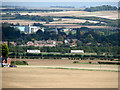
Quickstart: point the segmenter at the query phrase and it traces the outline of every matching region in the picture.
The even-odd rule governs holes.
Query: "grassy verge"
[[[61,69],[74,70],[81,70],[94,71],[103,71],[116,72],[120,72],[120,71],[116,70],[108,70],[96,69],[86,69],[74,68],[61,67],[24,67],[27,68],[40,68],[53,69]],[[17,66],[18,66],[18,65],[17,64]]]

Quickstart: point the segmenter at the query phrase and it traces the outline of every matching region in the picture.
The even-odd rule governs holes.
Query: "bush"
[[[15,61],[11,61],[11,65],[13,65],[17,63]]]
[[[93,62],[89,61],[89,65],[90,64]]]
[[[16,60],[18,61],[11,61],[11,65],[29,65],[27,61],[20,61]]]
[[[72,63],[79,63],[79,61],[75,61]]]
[[[100,64],[111,64],[120,65],[120,62],[97,62]]]
[[[17,65],[23,65],[25,64],[21,61],[18,61],[17,59],[16,64]]]
[[[21,61],[25,64],[23,65],[28,65],[28,62],[26,61]]]

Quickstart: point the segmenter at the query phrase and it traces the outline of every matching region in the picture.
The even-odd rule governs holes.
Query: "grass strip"
[[[120,72],[120,71],[116,70],[108,70],[96,69],[85,69],[75,68],[71,68],[59,67],[24,67],[27,68],[41,68],[54,69],[62,69],[75,70],[81,70],[94,71],[103,71],[116,72]]]

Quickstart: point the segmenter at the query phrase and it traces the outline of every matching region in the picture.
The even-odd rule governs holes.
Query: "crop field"
[[[48,24],[44,24],[45,26],[54,27],[57,25],[58,28],[66,27],[67,28],[79,28],[83,27],[94,28],[103,28],[112,29],[116,29],[116,27],[103,26],[90,26],[84,25],[72,24],[57,24],[52,23]]]
[[[32,25],[34,23],[40,23],[46,26],[55,27],[57,25],[58,28],[66,27],[67,28],[79,28],[83,27],[94,28],[111,28],[115,29],[115,27],[101,26],[91,26],[81,25],[75,24],[73,23],[77,23],[80,22],[78,23],[83,22],[87,20],[81,20],[77,21],[79,20],[74,21],[76,20],[71,21],[73,20],[69,21],[70,20],[63,21],[59,21],[61,22],[57,21],[51,22],[48,24],[46,24],[46,22],[35,21],[27,20],[1,20],[0,22],[3,23],[8,22],[6,23],[11,23],[15,24],[19,23],[21,25],[28,25],[28,24]],[[96,22],[95,20],[94,22]],[[72,22],[73,24],[71,24]],[[91,22],[92,22],[92,21],[91,20]],[[64,24],[63,25],[63,23],[64,23]]]
[[[84,22],[89,21],[91,23],[98,23],[98,21],[86,20],[82,19],[78,19],[62,18],[53,18],[54,20],[53,22],[49,22],[49,24],[46,24],[46,22],[39,21],[23,20],[3,20],[0,22],[6,22],[15,24],[19,23],[21,25],[28,25],[28,24],[32,25],[34,23],[40,23],[47,26],[54,27],[56,24],[58,28],[66,27],[67,28],[79,28],[83,27],[94,28],[110,28],[112,27],[100,26],[90,26],[82,25],[78,25],[78,23],[86,23]],[[81,16],[85,17],[92,16],[105,18],[112,19],[118,19],[118,12],[116,11],[99,11],[95,12],[79,11],[62,11],[60,12],[39,12],[33,13],[35,12],[29,13],[26,12],[22,13],[19,14],[23,15],[28,15],[26,14],[30,15],[34,15],[47,16],[70,16],[83,17]],[[13,14],[12,12],[11,14]],[[102,23],[104,23],[103,21]],[[114,27],[113,29],[115,29]]]
[[[58,24],[69,23],[86,23],[84,22],[89,21],[91,23],[98,23],[98,21],[85,20],[79,19],[71,19],[61,18],[61,20],[62,21],[57,21],[50,22],[51,24],[54,23]],[[57,20],[59,20],[60,18],[57,18]],[[56,20],[56,18],[54,19]]]
[[[95,64],[85,64],[83,63],[87,63],[90,60],[86,60],[80,61],[84,64],[74,64],[73,63],[74,60],[61,59],[60,60],[44,59],[21,59],[27,61],[28,61],[29,65],[27,66],[20,66],[20,65],[16,68],[3,68],[2,71],[2,76],[3,80],[2,84],[3,88],[117,88],[118,82],[118,72],[114,72],[114,70],[117,70],[119,66],[115,65],[100,65],[102,66]],[[97,62],[95,59],[93,62]],[[77,70],[78,67],[81,70]],[[17,59],[12,59],[13,61]],[[16,60],[21,60],[19,59],[18,59]],[[71,69],[68,68],[73,68]],[[104,71],[101,70],[106,70]],[[60,68],[61,66],[61,70]]]
[[[117,72],[112,72],[98,71],[94,71],[76,70],[59,69],[55,69],[37,68],[26,68],[22,67],[20,68],[3,68],[2,71],[2,87],[5,88],[117,88],[118,86],[118,79]]]
[[[15,24],[19,23],[21,25],[28,25],[28,24],[32,25],[34,23],[41,23],[42,24],[46,22],[35,21],[25,20],[1,20],[0,23],[5,23],[6,22]]]
[[[78,16],[76,17],[83,16],[92,16],[105,18],[112,19],[118,19],[118,11],[100,11],[94,12],[80,11],[62,11],[60,12],[50,12],[42,13],[44,12],[38,13],[19,13],[22,15],[28,15],[26,14],[30,15],[34,15],[47,16]]]
[[[5,88],[117,88],[118,86],[118,73],[119,72],[113,71],[118,69],[118,66],[116,65],[100,65],[102,66],[95,64],[73,64],[73,61],[75,60],[60,59],[56,60],[48,59],[20,59],[26,61],[30,64],[27,66],[20,65],[16,68],[8,68],[6,67],[2,68],[2,87]],[[81,63],[86,63],[90,60],[81,60]],[[17,60],[21,60],[19,59],[12,59],[13,61]],[[92,61],[94,62],[94,63],[98,61],[96,60]],[[77,69],[78,68],[80,69]]]
[[[97,23],[97,21],[84,20],[80,19],[68,19],[62,18],[62,20],[60,21],[56,21],[60,18],[54,18],[55,21],[49,23],[50,25],[53,24],[69,24],[73,23],[71,24],[82,23],[86,23],[84,22],[88,21],[92,23]],[[45,24],[47,22],[38,21],[24,20],[4,20],[0,21],[1,23],[4,22],[2,23],[6,22],[15,24],[20,23],[20,25],[26,25],[30,24],[37,23]]]
[[[39,67],[45,67],[43,66],[48,67],[46,66],[51,67],[53,66],[54,67],[58,66],[56,67],[64,67],[68,68],[66,67],[70,68],[68,67],[72,68],[76,68],[77,70],[77,68],[82,69],[87,69],[102,70],[106,70],[117,71],[118,69],[118,65],[101,65],[97,64],[98,63],[96,62],[101,60],[91,60],[93,61],[90,60],[77,60],[78,61],[82,64],[73,64],[74,61],[77,61],[75,60],[69,60],[65,58],[61,59],[12,59],[13,61],[18,60],[24,60],[28,62],[29,64],[29,66],[39,66],[37,67],[41,66]],[[96,64],[85,64],[90,62],[89,61],[93,62],[91,63],[96,63]],[[104,61],[103,59],[102,61]]]

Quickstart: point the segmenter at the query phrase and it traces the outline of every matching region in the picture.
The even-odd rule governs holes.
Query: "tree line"
[[[13,19],[20,19],[29,20],[42,21],[50,22],[54,21],[52,17],[50,16],[44,16],[32,15],[18,15]]]
[[[92,7],[88,8],[85,8],[84,11],[92,12],[99,11],[106,11],[113,10],[117,10],[119,9],[115,6],[107,5],[103,5],[101,6]]]
[[[29,13],[41,11],[39,12],[59,12],[64,10],[56,9],[49,9],[51,10],[45,9],[32,9],[22,8],[24,9],[20,8],[15,8],[13,9],[2,9],[3,13],[4,12],[8,11],[6,12],[10,11],[8,12],[14,12],[27,11]]]
[[[101,25],[101,26],[104,25],[102,26],[106,25],[105,26],[118,27],[119,21],[119,19],[114,20],[100,17],[89,16],[87,17],[81,16],[83,17],[70,16],[52,16],[55,18],[67,18],[78,19],[89,20],[94,21],[98,21],[98,23],[94,24],[95,25],[98,25],[96,26]],[[89,25],[93,25],[92,23],[89,23],[87,22],[82,24]],[[102,23],[103,22],[105,23]]]

